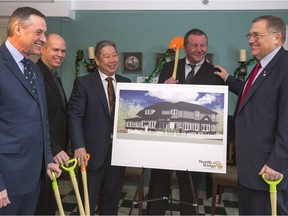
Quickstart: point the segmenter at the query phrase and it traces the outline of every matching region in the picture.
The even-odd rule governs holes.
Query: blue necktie
[[[38,97],[36,89],[35,80],[35,76],[32,71],[30,67],[29,62],[27,58],[24,58],[20,61],[23,63],[24,67],[24,76],[27,81],[28,81],[31,88],[31,90],[36,98],[38,98]]]

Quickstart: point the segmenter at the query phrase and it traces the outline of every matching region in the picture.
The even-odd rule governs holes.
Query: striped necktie
[[[191,68],[191,69],[186,78],[185,81],[186,84],[191,84],[192,82],[192,78],[193,78],[195,73],[195,69],[196,65],[188,64]]]

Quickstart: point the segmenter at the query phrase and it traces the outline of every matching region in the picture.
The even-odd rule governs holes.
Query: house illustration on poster
[[[211,135],[216,134],[217,116],[217,112],[211,110],[200,105],[180,101],[175,103],[167,102],[159,102],[152,105],[146,107],[137,113],[135,117],[125,119],[125,129],[128,129],[144,131],[161,131],[177,133],[204,134],[209,134]]]

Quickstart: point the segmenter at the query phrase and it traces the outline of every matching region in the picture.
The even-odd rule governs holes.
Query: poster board
[[[161,84],[117,83],[116,96],[116,107],[113,139],[112,156],[111,165],[134,167],[154,168],[176,170],[182,170],[217,173],[226,173],[227,129],[228,86],[194,85],[176,84],[178,85]]]

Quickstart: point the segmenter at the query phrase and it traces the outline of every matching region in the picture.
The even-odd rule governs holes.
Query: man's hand
[[[282,174],[272,169],[265,164],[259,173],[259,175],[263,175],[261,174],[265,173],[265,179],[270,180],[270,181],[277,180],[284,175],[282,175]]]
[[[179,81],[174,79],[173,77],[168,78],[170,79],[165,80],[164,84],[178,84]]]
[[[8,197],[8,194],[6,189],[0,192],[0,208],[4,207],[11,203]]]
[[[58,164],[54,163],[49,163],[47,169],[47,174],[51,180],[53,179],[52,174],[52,170],[55,174],[56,178],[60,177],[61,173],[62,173],[61,169],[60,169]]]
[[[64,163],[67,168],[69,166],[68,161],[70,159],[66,152],[62,150],[63,151],[61,151],[56,155],[53,157],[54,162],[59,165],[63,164]]]
[[[226,80],[229,75],[229,74],[226,70],[226,69],[218,65],[216,65],[214,66],[215,70],[214,74],[219,76],[219,77],[225,81],[226,81]]]
[[[74,151],[74,159],[75,157],[78,161],[78,165],[79,167],[83,167],[87,166],[88,162],[88,159],[86,150],[83,146],[82,148],[79,148]]]

